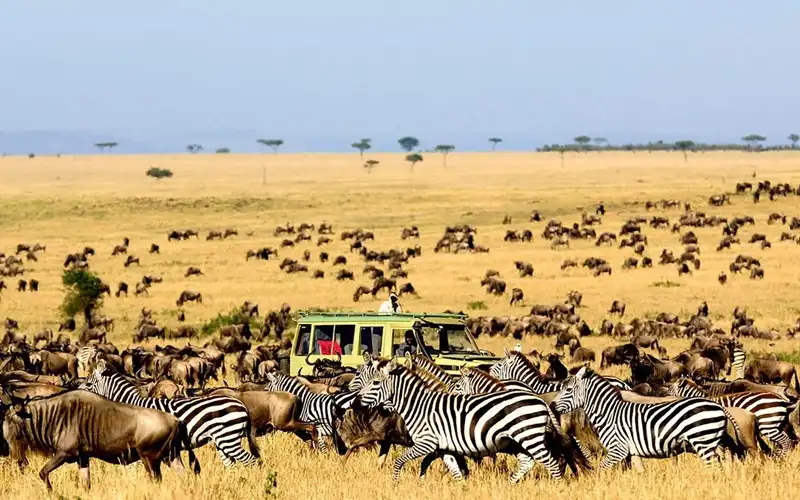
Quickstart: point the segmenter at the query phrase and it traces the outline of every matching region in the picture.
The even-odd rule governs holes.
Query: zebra
[[[260,453],[251,431],[251,423],[249,414],[245,405],[237,399],[225,396],[194,397],[173,399],[159,398],[144,398],[138,393],[138,388],[120,374],[106,367],[105,360],[100,360],[92,372],[79,387],[111,400],[142,407],[156,409],[173,415],[186,425],[191,445],[196,448],[213,441],[224,466],[229,467],[238,461],[245,465],[253,465],[259,461]],[[241,443],[242,438],[247,438],[249,444],[250,452],[245,451]]]
[[[745,364],[746,354],[743,348],[741,343],[737,342],[733,342],[732,351],[732,368],[736,379],[745,379]]]
[[[717,450],[726,427],[729,414],[721,404],[702,398],[690,398],[655,404],[641,404],[624,401],[620,393],[604,378],[583,366],[575,376],[567,378],[563,388],[554,401],[556,410],[563,414],[579,408],[583,409],[589,421],[596,431],[607,454],[600,464],[601,468],[607,469],[630,457],[653,458],[664,458],[692,449],[708,466],[719,462]]]
[[[521,352],[506,350],[504,358],[493,365],[490,370],[490,375],[504,382],[515,380],[526,384],[533,393],[537,394],[560,391],[563,385],[563,381],[559,380],[545,379],[540,373],[538,368]],[[630,384],[616,377],[608,376],[602,376],[613,386],[621,390],[632,390]]]
[[[370,384],[361,388],[358,395],[363,405],[370,407],[381,406],[399,413],[403,419],[414,444],[395,460],[392,479],[397,480],[402,467],[411,460],[439,452],[469,456],[473,458],[514,451],[519,461],[518,469],[509,477],[513,483],[521,480],[533,466],[534,460],[543,464],[554,479],[561,479],[564,470],[545,445],[547,429],[558,426],[545,401],[530,392],[510,391],[471,396],[457,395],[426,390],[425,382],[405,367],[390,361],[378,371]],[[450,462],[445,462],[454,480],[462,480],[461,471]]]
[[[778,456],[785,456],[793,445],[790,438],[782,429],[787,422],[789,414],[795,405],[791,404],[776,394],[761,392],[745,392],[711,397],[694,382],[682,377],[669,386],[669,395],[684,397],[700,397],[707,398],[719,403],[725,407],[737,407],[752,413],[758,421],[759,432],[773,443],[777,449]]]
[[[452,392],[457,382],[457,379],[451,376],[438,365],[430,359],[420,354],[417,354],[410,357],[410,365],[416,368],[420,368],[426,371],[443,383],[446,387],[446,392]]]
[[[337,418],[337,410],[342,411],[348,409],[356,398],[357,392],[345,391],[328,394],[319,394],[312,392],[309,388],[294,377],[278,372],[271,372],[266,375],[267,382],[263,390],[288,392],[296,396],[301,403],[300,422],[314,424],[317,429],[318,437],[331,437],[338,451],[343,454],[345,449],[335,429],[334,423]],[[316,444],[322,452],[327,452],[327,444],[320,439]]]
[[[467,369],[461,368],[461,376],[455,384],[451,392],[454,394],[469,395],[480,394],[510,390],[517,390],[533,392],[532,388],[523,382],[515,380],[501,380],[476,368],[471,368]]]
[[[98,351],[93,345],[87,345],[79,349],[76,356],[78,361],[78,368],[83,372],[88,372],[90,364],[94,361],[97,355]]]

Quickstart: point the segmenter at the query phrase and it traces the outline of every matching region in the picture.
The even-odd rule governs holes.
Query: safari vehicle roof
[[[435,313],[389,313],[367,312],[323,312],[299,311],[298,324],[309,323],[327,323],[331,324],[342,323],[412,323],[419,318],[434,323],[453,324],[462,323],[468,316],[461,314]]]

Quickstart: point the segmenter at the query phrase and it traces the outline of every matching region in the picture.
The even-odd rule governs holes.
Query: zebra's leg
[[[545,444],[545,428],[541,428],[542,432],[522,439],[515,439],[523,448],[526,451],[517,454],[519,465],[517,472],[511,476],[511,482],[515,483],[522,479],[533,466],[533,460],[537,461],[548,469],[552,478],[558,480],[563,476],[564,470],[560,463],[555,459]],[[509,436],[512,440],[515,437]]]
[[[462,481],[464,478],[460,467],[458,461],[455,456],[446,454],[441,457],[443,461],[450,472],[452,477],[456,481]]]
[[[712,445],[704,443],[693,444],[694,451],[708,467],[719,466],[720,464],[720,460],[717,451],[718,446],[716,444]]]
[[[401,456],[396,459],[393,468],[393,480],[398,480],[400,471],[405,464],[410,461],[427,455],[436,451],[437,442],[436,439],[431,436],[426,436],[419,439],[417,439],[412,447],[407,449]]]
[[[248,452],[243,448],[241,440],[242,435],[233,435],[230,439],[226,440],[219,438],[215,438],[214,442],[223,460],[223,464],[227,467],[231,466],[236,462],[241,462],[245,465],[252,465],[258,462],[258,459],[252,454]]]
[[[590,451],[577,437],[573,437],[574,440],[585,459],[588,461],[590,460],[592,455]]]
[[[792,441],[786,433],[776,428],[762,429],[761,433],[775,445],[777,457],[784,457],[790,450],[792,445]]]
[[[526,453],[518,453],[516,456],[519,462],[519,465],[517,471],[511,475],[510,480],[512,483],[516,483],[520,481],[532,468],[534,463],[534,459],[530,455]],[[549,465],[546,464],[549,470]]]

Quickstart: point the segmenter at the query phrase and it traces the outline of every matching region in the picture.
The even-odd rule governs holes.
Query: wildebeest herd
[[[24,467],[29,452],[42,452],[50,458],[39,475],[50,488],[49,473],[64,463],[76,463],[88,487],[90,457],[124,465],[140,459],[149,475],[159,480],[163,461],[182,472],[181,452],[186,452],[194,473],[201,473],[193,449],[213,442],[223,465],[258,463],[261,453],[253,437],[276,431],[291,432],[324,453],[329,439],[337,453],[348,456],[359,447],[378,443],[381,464],[394,444],[408,448],[394,462],[395,479],[406,462],[422,458],[421,476],[439,458],[456,480],[468,474],[467,457],[476,461],[502,453],[514,454],[520,463],[510,478],[516,483],[538,462],[557,480],[569,469],[574,476],[590,472],[595,455],[602,453],[601,469],[623,463],[642,468],[641,458],[661,458],[690,451],[711,465],[726,450],[739,459],[749,454],[783,457],[800,439],[797,369],[772,354],[744,353],[746,339],[793,338],[800,329],[800,321],[783,331],[758,328],[743,307],[734,310],[729,325],[714,324],[705,301],[689,317],[663,312],[652,318],[626,318],[626,303],[611,299],[607,318],[593,327],[580,316],[584,296],[575,289],[559,304],[533,306],[522,316],[472,316],[466,322],[475,336],[507,336],[521,342],[531,335],[553,338],[553,352],[523,352],[519,344],[488,369],[470,368],[453,377],[421,355],[404,363],[369,355],[356,371],[335,360],[314,361],[314,376],[290,376],[286,360],[291,341],[292,311],[288,304],[261,317],[257,303],[243,302],[239,322],[221,326],[200,346],[198,327],[186,325],[186,305],[203,302],[203,293],[186,287],[177,298],[179,327],[160,326],[149,308],[142,308],[128,347],[121,349],[106,338],[114,332],[114,318],[97,315],[62,321],[57,331],[28,332],[8,316],[0,354],[3,425],[0,453]],[[537,237],[530,229],[506,230],[504,242],[524,245],[541,236],[556,252],[578,239],[633,250],[618,266],[625,270],[654,266],[645,229],[672,231],[683,250],[662,249],[655,264],[675,267],[677,275],[689,275],[701,267],[699,239],[692,228],[721,227],[719,253],[740,244],[738,229],[756,223],[752,217],[712,217],[674,199],[646,202],[645,210],[685,208],[676,221],[662,215],[632,217],[615,232],[596,232],[607,210],[602,202],[573,225],[550,219]],[[415,295],[406,264],[424,254],[420,245],[378,251],[374,233],[360,229],[340,233],[340,240],[348,243],[350,253],[334,256],[322,249],[333,242],[331,224],[285,224],[274,229],[279,245],[247,250],[244,261],[278,260],[281,271],[325,279],[327,264],[340,282],[366,277],[352,296],[354,302],[390,291]],[[16,292],[37,292],[43,284],[31,277],[25,262],[37,263],[46,246],[19,244],[12,255],[1,254],[0,276],[17,279]],[[448,226],[432,250],[436,253],[488,253],[491,249],[476,242],[478,229],[468,225]],[[490,268],[480,280],[487,293],[507,298],[512,306],[524,306],[526,296],[521,287],[508,287],[500,272]],[[585,266],[597,277],[612,274],[615,266],[605,258],[590,256],[581,261],[564,260],[562,272]],[[747,270],[751,279],[765,279],[761,259],[742,253],[732,260],[728,270],[732,275]],[[737,185],[737,193],[754,192],[753,200],[800,194],[797,190],[764,182],[756,187]],[[799,242],[800,219],[775,212],[766,223],[788,225],[779,242]],[[63,268],[89,269],[96,250],[88,246],[65,257]],[[147,265],[131,253],[129,238],[110,250],[111,257],[124,256],[123,267]],[[164,279],[148,273],[132,286],[134,296],[145,296]],[[520,280],[536,277],[535,263],[519,260],[513,263]],[[582,344],[601,335],[618,343],[597,353]],[[167,241],[170,246],[200,234],[192,229],[169,231]],[[212,242],[238,237],[237,229],[211,230],[205,239]],[[301,245],[317,245],[317,258],[307,248],[298,259],[278,255]],[[687,339],[685,351],[669,353],[662,343],[673,338]],[[755,233],[748,241],[763,251],[772,247],[766,235]],[[601,375],[591,368],[624,367],[625,378]],[[129,283],[118,282],[114,296],[128,301]],[[710,206],[730,205],[730,194],[711,196]],[[414,225],[401,231],[403,241],[421,237]],[[186,281],[206,273],[197,265],[185,269]],[[231,368],[237,386],[219,385]],[[359,272],[346,267],[359,259],[366,266]],[[149,254],[161,254],[162,244],[150,243]],[[190,340],[181,347],[162,342],[183,338]],[[730,276],[721,269],[718,283],[725,285]],[[542,223],[541,213],[534,211],[529,222]],[[112,287],[103,282],[103,293],[111,297]]]

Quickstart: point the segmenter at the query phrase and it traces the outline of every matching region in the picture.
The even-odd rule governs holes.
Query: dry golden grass
[[[142,305],[153,309],[160,323],[175,326],[175,299],[184,287],[204,293],[204,304],[186,306],[188,323],[199,324],[247,299],[260,303],[262,312],[288,301],[294,308],[321,307],[363,310],[376,309],[379,302],[368,299],[354,305],[350,297],[356,284],[368,282],[360,273],[364,263],[352,257],[337,236],[326,252],[347,255],[357,283],[333,281],[331,264],[318,264],[314,242],[280,253],[297,259],[307,247],[314,256],[310,269],[323,268],[329,276],[321,281],[280,272],[275,261],[244,261],[246,249],[279,245],[272,228],[286,222],[332,222],[335,232],[359,227],[376,232],[376,250],[415,244],[399,240],[402,226],[419,225],[424,256],[408,265],[409,277],[421,296],[402,300],[407,311],[465,310],[472,301],[484,301],[489,310],[474,313],[522,315],[527,308],[510,307],[506,299],[486,296],[478,283],[486,268],[498,269],[510,286],[524,289],[527,304],[561,302],[571,289],[583,291],[585,307],[579,313],[597,327],[613,298],[627,301],[629,318],[667,311],[688,316],[704,298],[724,328],[734,305],[745,305],[759,327],[787,327],[800,315],[797,257],[800,247],[791,242],[777,242],[783,227],[765,225],[770,211],[800,216],[796,197],[753,205],[748,197],[734,197],[732,206],[707,208],[707,196],[733,189],[736,182],[756,178],[800,184],[796,154],[788,153],[712,153],[692,155],[686,164],[679,153],[567,155],[563,169],[558,155],[518,153],[450,154],[448,169],[432,154],[411,173],[399,154],[373,155],[382,163],[369,175],[360,167],[357,155],[240,155],[0,158],[0,250],[10,253],[20,241],[48,245],[28,275],[42,282],[39,294],[4,291],[0,300],[0,317],[16,317],[25,331],[57,326],[62,257],[89,245],[98,250],[91,267],[106,281],[135,283],[144,274],[162,274],[165,283],[153,286],[149,297],[105,300],[104,313],[118,319],[111,341],[123,346],[130,342],[131,328]],[[343,468],[338,457],[312,454],[294,437],[280,435],[259,439],[266,464],[259,469],[224,471],[211,449],[200,450],[204,470],[200,478],[178,478],[167,469],[163,485],[149,484],[140,465],[124,468],[93,462],[94,498],[162,498],[188,495],[199,498],[250,498],[267,496],[268,471],[277,471],[278,486],[270,493],[282,498],[522,498],[538,495],[578,498],[737,498],[773,495],[800,487],[796,474],[800,452],[780,462],[727,463],[723,471],[706,471],[695,457],[648,462],[645,475],[615,471],[555,484],[539,469],[521,485],[506,484],[509,460],[499,460],[497,469],[473,466],[473,476],[463,484],[452,483],[438,463],[423,483],[416,480],[419,463],[409,464],[398,485],[391,482],[389,469],[375,470],[375,453],[361,453]],[[740,231],[743,242],[754,232],[766,233],[775,246],[766,252],[753,245],[715,253],[720,229],[699,229],[703,269],[680,279],[672,266],[626,271],[619,267],[631,249],[598,248],[591,242],[574,242],[569,250],[553,251],[540,235],[544,223],[528,223],[530,210],[539,209],[545,220],[579,221],[581,212],[602,199],[609,211],[598,231],[617,231],[627,217],[645,213],[643,201],[674,197],[714,215],[754,215],[757,225]],[[492,248],[489,254],[434,254],[432,248],[446,225],[470,223],[478,227],[477,242]],[[22,475],[6,460],[0,459],[0,490],[5,498],[38,498],[46,495],[37,474],[41,459]],[[762,282],[734,275],[724,287],[715,280],[739,252],[760,257],[767,276]],[[614,266],[614,276],[595,279],[585,269],[559,270],[562,260],[604,256]],[[77,488],[75,466],[66,466],[53,475],[55,490],[66,497],[87,496]],[[661,248],[680,249],[676,234],[647,228],[648,254],[656,260]],[[125,235],[132,239],[131,253],[141,258],[142,267],[122,268],[123,257],[110,257],[111,250]],[[503,243],[507,228],[534,230],[534,243]],[[167,243],[168,230],[198,228],[200,240]],[[204,241],[207,230],[236,227],[241,235],[222,242]],[[793,351],[796,342],[781,339],[774,347],[764,342],[746,341],[747,349]],[[516,343],[511,338],[480,338],[480,345],[497,352]],[[174,170],[174,178],[155,182],[143,174],[152,165]],[[535,278],[518,279],[512,261],[530,261],[536,269]],[[549,349],[553,339],[530,338],[524,341],[525,348]],[[206,276],[186,279],[182,274],[189,265],[199,266]],[[584,344],[597,350],[610,344],[607,339],[588,338]],[[671,354],[686,348],[686,340],[664,342]],[[161,244],[161,256],[147,254],[151,241]],[[267,168],[267,186],[260,185],[262,164]],[[511,226],[500,225],[505,213],[514,217]],[[675,220],[680,210],[657,211]]]

